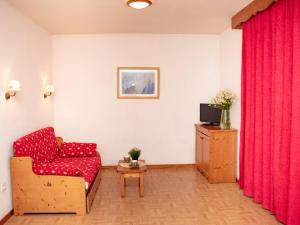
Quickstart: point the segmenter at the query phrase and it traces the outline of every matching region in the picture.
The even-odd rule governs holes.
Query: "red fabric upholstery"
[[[99,155],[97,154],[96,156],[92,157],[84,157],[62,158],[58,158],[53,161],[54,162],[47,163],[43,163],[37,162],[33,164],[33,170],[36,174],[43,175],[51,175],[74,176],[80,176],[84,178],[86,182],[90,185],[93,181],[98,172],[101,167],[101,159]]]
[[[51,162],[57,157],[58,153],[58,149],[56,144],[56,140],[54,130],[51,126],[46,128],[42,129],[29,134],[21,138],[14,142],[13,146],[14,150],[14,155],[19,157],[24,156],[28,156],[32,158],[34,162]]]
[[[61,157],[65,158],[68,157],[89,157],[96,156],[97,152],[96,150],[97,148],[97,144],[93,143],[81,143],[71,142],[69,143],[63,143],[61,146],[60,158]]]
[[[61,148],[62,150],[61,155],[64,157],[59,157],[59,150],[56,141],[54,130],[51,126],[34,132],[23,137],[14,142],[13,146],[14,150],[14,155],[17,157],[28,156],[32,158],[33,162],[33,172],[39,175],[50,175],[73,176],[82,176],[89,185],[92,183],[99,170],[101,167],[101,159],[99,154],[96,150],[98,144],[88,143],[64,143]]]

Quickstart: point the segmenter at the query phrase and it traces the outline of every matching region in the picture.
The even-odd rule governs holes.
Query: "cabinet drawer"
[[[210,134],[209,130],[204,128],[200,126],[201,127],[197,127],[197,132],[200,132],[207,136],[210,136]]]
[[[210,139],[210,137],[204,133],[202,132],[198,132],[199,135],[201,139],[211,140]]]

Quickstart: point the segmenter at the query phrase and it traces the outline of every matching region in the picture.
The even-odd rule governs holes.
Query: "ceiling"
[[[219,34],[230,26],[230,18],[238,11],[251,2],[251,0],[153,0],[153,5],[143,10],[132,9],[126,5],[125,0],[6,0],[9,2],[25,15],[31,18],[37,23],[53,34],[79,34],[102,33],[133,33],[188,34]]]

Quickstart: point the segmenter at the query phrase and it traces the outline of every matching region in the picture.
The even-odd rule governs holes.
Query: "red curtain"
[[[261,203],[263,207],[275,214],[278,220],[289,225],[300,225],[300,0],[280,0],[267,10],[255,16],[243,25],[242,107],[242,114],[240,156],[240,185],[246,195],[253,197],[256,202]]]

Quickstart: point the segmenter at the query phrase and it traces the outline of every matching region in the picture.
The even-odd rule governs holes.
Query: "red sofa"
[[[97,149],[97,145],[93,143],[79,143],[73,142],[65,144],[61,138],[56,138],[53,127],[48,127],[29,134],[15,141],[13,145],[14,152],[14,156],[11,161],[11,165],[13,192],[14,211],[16,215],[21,215],[25,213],[44,212],[75,212],[81,215],[90,209],[94,197],[101,179],[101,159]],[[24,177],[30,178],[31,182],[30,184]]]

